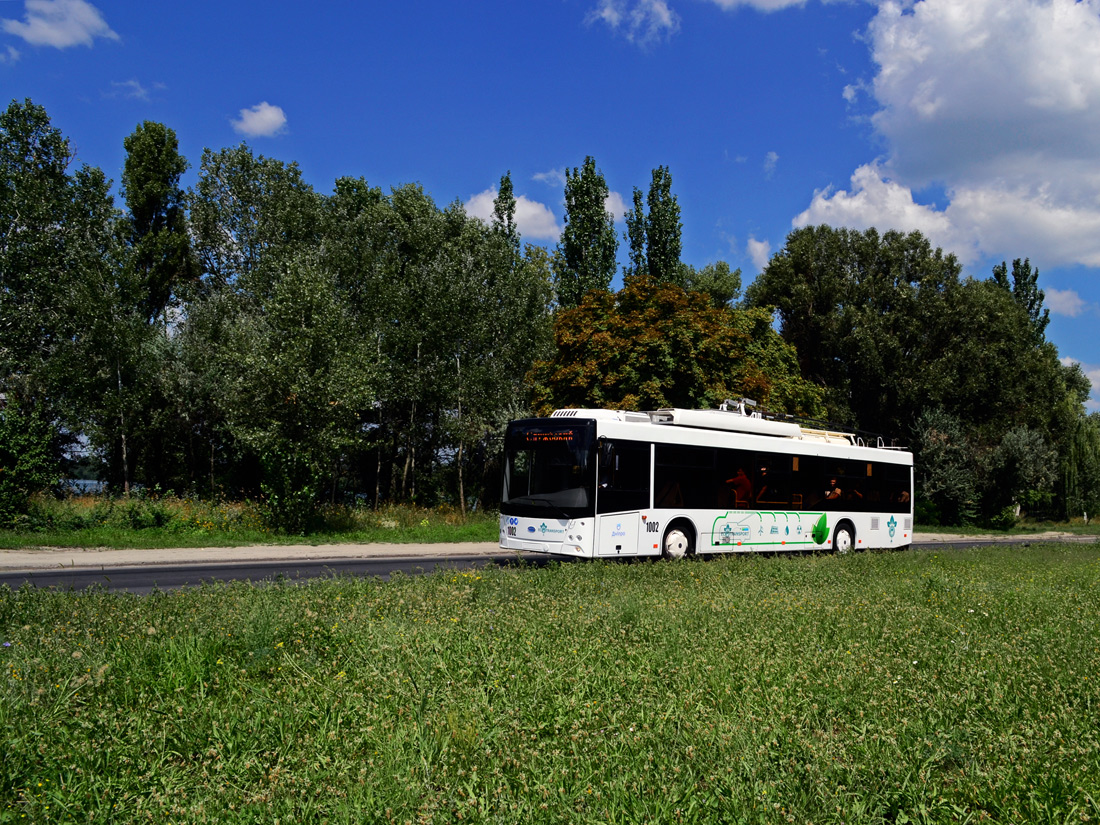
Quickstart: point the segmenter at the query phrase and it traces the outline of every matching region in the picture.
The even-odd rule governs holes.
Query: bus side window
[[[603,443],[600,448],[601,464],[599,488],[597,494],[597,511],[603,513],[645,509],[649,507],[650,447],[648,443],[609,440]]]
[[[656,506],[681,506],[694,509],[718,507],[721,491],[716,483],[716,450],[712,448],[659,444],[656,448],[655,487],[657,494]]]

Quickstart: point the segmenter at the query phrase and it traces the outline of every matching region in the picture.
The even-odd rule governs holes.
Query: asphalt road
[[[162,550],[44,549],[0,550],[0,585],[17,589],[26,582],[35,587],[78,590],[96,587],[142,595],[157,589],[168,590],[224,581],[270,582],[276,580],[299,582],[340,576],[377,577],[385,580],[396,574],[414,575],[442,568],[469,569],[492,564],[503,565],[530,564],[540,566],[562,558],[503,552],[493,543],[468,543],[445,545],[383,545],[265,546],[233,548],[197,548]],[[1097,544],[1097,537],[1055,533],[1013,537],[995,536],[969,536],[919,533],[914,536],[914,548],[948,547],[961,548],[997,543],[1028,544],[1045,541],[1070,541]]]
[[[463,570],[481,567],[491,563],[503,566],[517,563],[514,555],[480,556],[447,556],[436,558],[388,558],[314,561],[306,559],[295,561],[261,561],[257,562],[97,568],[77,567],[0,572],[0,587],[7,585],[14,589],[28,583],[36,587],[76,591],[98,586],[113,592],[123,591],[144,596],[155,590],[170,590],[221,582],[269,582],[277,581],[297,583],[344,576],[389,578],[394,575],[413,575],[449,568]],[[531,564],[546,564],[547,559],[532,559]]]

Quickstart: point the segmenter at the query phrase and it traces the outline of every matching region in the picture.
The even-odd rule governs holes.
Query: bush
[[[988,521],[990,527],[999,530],[1008,530],[1017,526],[1019,520],[1017,515],[1015,506],[1004,506],[999,512],[998,512],[991,517]]]
[[[60,477],[59,462],[56,449],[57,434],[53,426],[34,411],[26,411],[13,399],[0,409],[0,525],[13,525],[17,517],[27,514],[29,498],[32,494],[56,485]]]

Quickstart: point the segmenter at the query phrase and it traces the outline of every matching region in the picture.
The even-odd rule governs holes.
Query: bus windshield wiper
[[[565,509],[546,498],[540,498],[528,497],[531,503],[541,502],[546,504],[548,508],[558,513],[560,517],[571,521],[574,517],[565,510]]]

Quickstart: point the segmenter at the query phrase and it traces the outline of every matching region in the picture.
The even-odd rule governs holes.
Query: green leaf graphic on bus
[[[827,540],[829,533],[826,514],[823,513],[812,529],[812,537],[816,543],[821,544]]]

